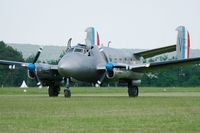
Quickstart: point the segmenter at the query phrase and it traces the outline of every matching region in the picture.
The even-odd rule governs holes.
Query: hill
[[[43,52],[42,52],[40,57],[39,60],[43,61],[54,60],[58,59],[63,50],[65,50],[66,47],[62,46],[43,46]],[[35,55],[40,47],[41,47],[40,45],[30,44],[23,44],[11,43],[7,43],[7,45],[11,46],[21,52],[22,52],[23,56],[25,59],[32,55]]]
[[[64,46],[43,46],[43,51],[39,59],[40,60],[42,61],[57,60],[62,52],[62,51],[66,49],[66,47]],[[27,44],[11,43],[6,43],[10,46],[11,46],[19,51],[21,51],[23,55],[23,56],[25,59],[29,57],[31,55],[35,55],[38,50],[40,46],[40,45],[31,44]],[[191,57],[199,57],[200,55],[200,49],[191,49]],[[126,50],[129,52],[139,51],[143,51],[143,49],[123,49]],[[171,52],[173,53],[168,54],[168,56],[174,56],[175,54],[175,52]]]

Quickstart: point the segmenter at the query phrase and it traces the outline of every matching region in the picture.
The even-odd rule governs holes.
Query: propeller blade
[[[37,74],[35,73],[37,72],[34,72],[34,76],[37,83],[37,86],[40,86],[41,84],[41,83]]]
[[[97,82],[98,85],[101,85],[106,76],[106,70],[101,77]]]
[[[106,55],[106,53],[104,52],[104,49],[102,48],[99,49],[99,52],[101,52],[103,55],[105,60],[106,60],[106,66],[105,67],[106,67],[106,69],[105,71],[97,82],[97,85],[101,85],[106,76],[106,73],[107,73],[107,67],[108,67],[108,65],[107,64],[111,64],[110,61],[107,55]],[[113,69],[112,67],[111,69]],[[109,67],[111,67],[109,66]],[[113,67],[113,66],[112,66]]]
[[[110,61],[108,57],[104,51],[103,48],[100,48],[99,52],[100,50],[101,54],[102,52],[107,63],[111,62]]]
[[[33,64],[35,64],[39,57],[42,51],[42,48],[40,47],[33,61]]]

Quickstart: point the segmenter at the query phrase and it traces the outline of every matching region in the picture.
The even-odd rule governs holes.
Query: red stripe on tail
[[[100,42],[99,33],[97,31],[97,46],[100,46]]]
[[[188,46],[187,47],[187,58],[189,58],[190,54],[190,35],[188,31],[187,34],[188,32],[187,37],[188,35],[187,39],[188,37],[188,43],[187,41]]]

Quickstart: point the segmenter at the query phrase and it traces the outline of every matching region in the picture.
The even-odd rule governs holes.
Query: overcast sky
[[[175,30],[177,26],[184,25],[189,29],[191,36],[191,47],[200,49],[200,0],[0,0],[0,40],[10,43],[26,43],[48,45],[66,45],[67,40],[71,37],[73,38],[73,43],[75,44],[79,42],[84,43],[85,35],[86,35],[84,31],[88,26],[94,26],[100,34],[101,43],[107,45],[108,40],[112,42],[111,46],[117,48],[137,48],[148,49],[170,45],[176,43],[177,32]]]

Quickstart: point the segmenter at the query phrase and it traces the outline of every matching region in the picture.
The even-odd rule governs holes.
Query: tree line
[[[145,73],[142,79],[142,86],[151,86],[166,87],[187,86],[200,86],[200,65],[190,65],[188,66],[172,68],[168,68],[163,70],[157,70],[150,73]],[[28,86],[35,86],[36,84],[35,80],[33,79],[29,79],[27,76],[27,70],[25,69],[17,69],[19,68],[13,69],[9,69],[9,67],[0,65],[0,85],[3,86],[20,86],[23,80],[25,80]],[[35,55],[32,55],[26,59],[24,59],[22,53],[5,44],[3,41],[0,41],[0,60],[7,60],[25,62],[32,62],[34,58]],[[175,57],[169,58],[169,57],[165,55],[163,56],[159,56],[145,60],[145,62],[149,62],[164,61],[177,59]],[[113,82],[110,83],[106,82],[102,85],[105,86],[116,86],[120,84]],[[57,64],[60,59],[56,60],[51,60],[43,63],[56,64]],[[91,86],[91,84],[87,83],[77,83],[74,85],[81,86]],[[64,55],[63,54],[62,52],[60,58]]]
[[[166,69],[162,70],[157,69],[159,70],[154,71],[151,73],[145,73],[142,79],[142,86],[154,86],[165,87],[169,87],[188,86],[192,86],[190,87],[196,86],[200,86],[200,65],[198,64],[194,65],[188,65],[180,67],[170,67]],[[147,60],[147,62],[166,61],[174,60],[177,58],[175,57],[170,58],[166,55],[162,56],[160,56]]]

